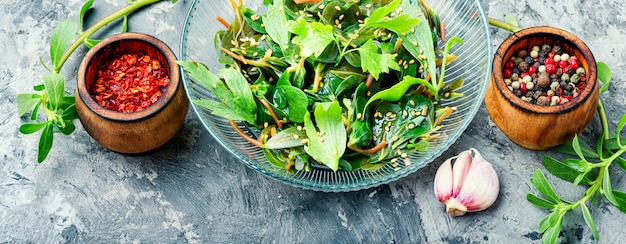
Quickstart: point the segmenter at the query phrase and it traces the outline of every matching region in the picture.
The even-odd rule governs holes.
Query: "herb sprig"
[[[542,243],[556,243],[561,231],[565,215],[580,207],[584,220],[591,231],[595,240],[600,240],[600,235],[589,208],[589,204],[595,202],[600,195],[621,211],[626,213],[626,192],[612,189],[610,168],[616,163],[626,170],[626,160],[622,155],[626,150],[626,138],[619,137],[626,124],[626,114],[622,115],[615,130],[611,130],[608,126],[607,117],[601,99],[598,105],[598,113],[602,124],[603,132],[596,141],[595,149],[580,140],[577,135],[572,141],[559,146],[555,150],[559,152],[577,157],[578,158],[570,158],[560,161],[547,155],[543,157],[542,163],[546,170],[558,178],[572,182],[574,186],[585,185],[587,189],[581,198],[575,201],[566,200],[558,195],[550,184],[541,170],[536,169],[530,181],[540,194],[527,194],[527,200],[534,205],[541,208],[550,209],[550,213],[539,222],[539,229],[542,234]],[[597,62],[598,78],[604,83],[599,92],[603,93],[608,89],[612,75],[609,66],[601,62]]]
[[[72,92],[65,91],[65,78],[60,72],[65,63],[77,48],[84,44],[90,49],[100,41],[89,38],[96,32],[108,24],[122,17],[122,33],[127,31],[127,15],[141,8],[155,3],[162,0],[128,0],[128,4],[98,21],[90,27],[84,30],[84,17],[92,6],[94,0],[88,0],[81,7],[77,23],[67,19],[57,25],[52,34],[49,51],[50,57],[50,67],[40,58],[41,64],[48,70],[49,74],[42,76],[43,84],[33,86],[35,93],[17,94],[18,116],[21,117],[30,112],[29,121],[24,123],[20,126],[19,131],[24,134],[31,134],[42,130],[38,146],[38,163],[43,162],[51,150],[55,133],[59,132],[66,135],[70,134],[76,129],[72,121],[78,118],[75,107],[75,98]],[[45,118],[39,118],[40,111],[45,114]],[[178,0],[171,0],[172,4]]]

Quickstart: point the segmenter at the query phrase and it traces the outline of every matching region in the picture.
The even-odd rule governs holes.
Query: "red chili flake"
[[[119,112],[131,113],[143,110],[156,102],[162,95],[168,85],[170,80],[166,70],[160,64],[159,60],[153,60],[147,55],[125,54],[120,57],[111,61],[98,71],[98,78],[90,85],[89,89],[90,93],[96,102],[107,109]]]

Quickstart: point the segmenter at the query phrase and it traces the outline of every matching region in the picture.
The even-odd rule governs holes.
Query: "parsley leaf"
[[[413,18],[408,14],[401,14],[394,18],[385,18],[392,12],[397,9],[401,1],[399,0],[395,0],[387,5],[379,8],[373,11],[369,17],[365,19],[364,26],[366,28],[385,28],[399,34],[410,32],[412,26],[416,25],[420,22],[419,19]]]
[[[298,36],[293,38],[294,43],[300,46],[302,56],[307,57],[314,55],[318,57],[322,54],[328,45],[334,42],[335,38],[333,32],[333,27],[330,25],[325,25],[319,22],[308,23],[305,19],[300,18],[295,21],[289,21],[289,30]]]
[[[400,70],[399,66],[395,60],[396,55],[392,54],[378,52],[378,47],[374,44],[372,40],[368,40],[365,44],[358,48],[361,58],[361,65],[364,72],[369,72],[375,79],[379,78],[380,73],[388,73],[390,69],[396,70]]]

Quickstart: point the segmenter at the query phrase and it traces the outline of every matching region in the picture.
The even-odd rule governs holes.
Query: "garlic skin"
[[[434,188],[435,194],[439,201],[446,204],[446,211],[453,216],[461,216],[468,212],[474,212],[486,209],[494,203],[499,193],[499,180],[496,172],[490,163],[486,161],[476,149],[470,148],[469,150],[461,152],[460,154],[445,161],[437,170],[434,181]],[[454,166],[451,161],[455,159]]]

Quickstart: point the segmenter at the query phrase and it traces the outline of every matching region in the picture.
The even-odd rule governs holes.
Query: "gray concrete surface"
[[[362,191],[345,193],[323,193],[298,189],[269,179],[245,167],[224,151],[201,126],[194,114],[189,113],[183,128],[162,150],[143,156],[124,156],[101,148],[80,126],[70,137],[57,137],[52,153],[43,165],[36,162],[38,135],[21,135],[17,130],[21,122],[17,115],[15,95],[30,91],[45,72],[39,61],[39,56],[47,55],[48,37],[57,23],[68,18],[76,20],[82,0],[32,0],[28,1],[1,1],[0,6],[0,163],[0,243],[204,243],[208,242],[315,243],[539,243],[538,222],[548,212],[530,205],[524,198],[532,189],[528,181],[543,155],[557,155],[552,151],[540,152],[526,150],[510,142],[491,121],[483,106],[463,136],[443,155],[427,167],[396,182]],[[590,46],[597,60],[606,62],[613,68],[614,84],[602,97],[612,128],[625,110],[626,91],[623,81],[626,50],[626,4],[618,0],[584,1],[501,0],[497,1],[482,0],[483,5],[489,16],[502,19],[506,13],[516,15],[522,26],[549,25],[569,30],[579,36]],[[433,179],[436,168],[444,159],[474,146],[493,164],[500,177],[501,193],[495,204],[486,211],[457,218],[449,217],[433,195]],[[178,53],[183,22],[192,0],[179,0],[175,6],[165,1],[131,16],[129,30],[150,33],[165,41]],[[623,243],[624,214],[601,199],[591,206],[603,243]],[[569,243],[592,243],[591,232],[585,227],[580,210],[566,216],[562,241]],[[125,4],[125,0],[95,1],[92,21]],[[559,192],[575,200],[585,190],[549,176]],[[81,49],[67,64],[63,74],[72,77],[85,50]],[[597,117],[582,135],[587,141],[595,138],[601,129]],[[626,189],[623,169],[614,167],[613,188]],[[494,50],[509,33],[492,27],[491,31]],[[100,36],[119,30],[109,27]],[[68,84],[75,83],[75,78],[70,78]]]

